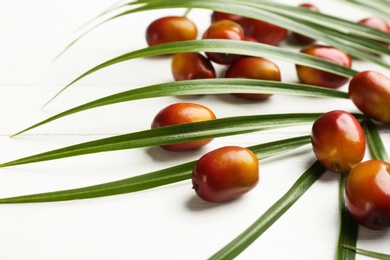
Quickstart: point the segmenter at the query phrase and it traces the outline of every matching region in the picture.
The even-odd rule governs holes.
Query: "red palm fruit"
[[[358,22],[359,23],[386,33],[390,33],[390,24],[385,20],[378,17],[369,17],[364,19],[363,19]],[[387,43],[379,42],[386,45],[389,45],[389,43]]]
[[[316,41],[315,40],[315,39],[308,37],[304,35],[293,32],[292,32],[291,36],[299,43],[306,44],[310,44]],[[317,12],[319,12],[319,8],[314,5],[310,3],[305,3],[301,4],[297,7],[305,8],[312,11]]]
[[[256,155],[248,149],[236,146],[226,146],[212,151],[206,154],[199,159],[194,168],[192,174],[192,179],[193,187],[197,195],[204,200],[211,202],[222,202],[234,199],[241,196],[251,190],[257,185],[259,178],[259,172],[258,159]]]
[[[315,155],[318,160],[324,167],[333,172],[340,173],[347,173],[357,164],[361,162],[365,154],[366,142],[364,132],[360,124],[354,116],[346,111],[338,110],[334,110],[321,115],[314,123],[312,127],[311,138],[312,147]]]
[[[154,21],[147,27],[146,34],[146,39],[149,46],[179,41],[190,40],[196,39],[197,35],[197,28],[195,24],[191,20],[186,17],[182,16],[166,16],[158,19]]]
[[[356,165],[348,174],[345,185],[345,205],[352,217],[360,224],[370,229],[377,230],[385,229],[390,227],[390,164],[380,160],[369,160]]]
[[[281,76],[279,68],[276,64],[271,61],[264,58],[258,57],[246,57],[240,59],[229,66],[225,73],[225,78],[244,78],[257,79],[277,81],[281,81]],[[272,94],[259,94],[241,93],[233,94],[239,97],[250,99],[263,100],[269,98]]]
[[[214,23],[223,20],[230,20],[235,22],[240,23],[240,22],[244,17],[239,15],[222,12],[217,11],[213,11],[212,15],[211,16],[211,23]]]
[[[173,76],[176,81],[185,80],[196,79],[211,78],[215,78],[216,76],[215,70],[213,66],[209,60],[199,53],[192,52],[190,53],[178,53],[173,56],[171,64],[171,69]]]
[[[240,22],[245,31],[245,35],[251,37],[255,39],[259,42],[262,43],[276,46],[280,44],[287,36],[288,32],[285,28],[280,27],[273,24],[269,23],[259,20],[251,18],[243,18]]]
[[[385,20],[378,17],[370,17],[363,19],[358,22],[359,23],[375,29],[379,30],[383,32],[390,33],[390,24],[386,21]]]
[[[350,98],[357,108],[365,114],[370,117],[380,122],[386,123],[390,123],[390,79],[382,74],[374,71],[364,71],[355,75],[352,79],[349,84],[349,94]]]
[[[242,27],[237,23],[233,21],[227,20],[221,20],[210,25],[203,35],[203,39],[221,39],[238,40],[242,40],[244,37],[244,32]],[[221,64],[229,64],[233,62],[238,59],[240,55],[221,53],[213,53],[207,52],[206,54],[208,58],[216,63]]]
[[[208,108],[202,105],[198,104],[182,102],[170,105],[158,112],[158,113],[152,121],[151,128],[155,128],[167,126],[171,125],[182,124],[201,121],[212,120],[216,118],[214,113]],[[161,146],[163,149],[171,151],[184,151],[196,149],[201,147],[207,144],[213,140],[211,139],[205,139],[189,142],[165,145]]]
[[[297,75],[301,83],[321,86],[331,88],[339,88],[350,80],[346,77],[340,76],[332,73],[309,67],[300,65],[296,65]],[[329,61],[350,68],[352,65],[352,60],[350,56],[344,52],[338,49],[328,46],[313,44],[302,48],[300,52],[306,54]]]

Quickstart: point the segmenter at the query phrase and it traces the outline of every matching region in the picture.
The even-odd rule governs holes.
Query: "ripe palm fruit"
[[[380,122],[386,123],[390,123],[390,79],[382,74],[374,71],[364,71],[355,75],[352,79],[349,84],[349,94],[350,98],[357,108],[365,114],[370,117]]]
[[[208,108],[202,105],[193,103],[181,102],[170,105],[159,111],[152,121],[151,128],[163,127],[166,126],[180,124],[203,121],[212,120],[216,118],[214,113]],[[207,144],[213,140],[211,138],[189,142],[173,144],[165,145],[160,146],[165,150],[174,151],[184,151],[196,149],[201,147]]]
[[[363,19],[358,22],[359,23],[375,29],[379,30],[383,32],[390,33],[390,24],[386,21],[385,20],[378,17],[369,17]]]
[[[331,88],[338,88],[348,82],[348,78],[328,72],[317,69],[310,67],[299,65],[297,63],[296,67],[297,75],[301,83],[314,85],[326,87]],[[350,56],[344,52],[338,49],[328,46],[319,45],[315,44],[312,44],[302,48],[300,52],[306,54],[329,61],[350,68],[352,65],[352,60]]]
[[[259,172],[258,159],[256,155],[248,149],[236,146],[225,146],[212,151],[204,155],[199,159],[194,168],[192,174],[192,181],[194,190],[199,197],[210,202],[222,202],[234,199],[246,193],[252,189],[257,185],[259,178]]]
[[[190,40],[196,39],[198,31],[196,26],[191,20],[186,17],[182,16],[167,16],[158,19],[154,21],[147,27],[146,34],[146,39],[149,46],[179,41]]]
[[[345,205],[352,217],[360,224],[370,229],[377,230],[385,229],[390,227],[390,164],[380,160],[368,160],[357,165],[350,171],[347,177],[345,185]]]
[[[198,79],[211,78],[215,78],[216,76],[215,70],[212,64],[209,60],[199,53],[193,52],[188,53],[178,53],[173,56],[171,64],[171,69],[173,76],[176,81],[185,80]]]
[[[220,20],[210,25],[204,33],[202,39],[218,39],[239,40],[243,40],[244,36],[244,31],[240,24],[230,20]],[[213,53],[207,52],[206,54],[209,59],[216,63],[221,64],[229,64],[233,62],[238,59],[240,55],[221,53]]]
[[[258,42],[270,45],[276,46],[280,44],[284,40],[285,40],[288,34],[288,30],[284,28],[278,26],[267,22],[251,18],[246,17],[240,21],[240,23],[244,29],[245,35],[253,38],[257,40]]]
[[[304,35],[293,32],[291,35],[298,43],[306,44],[310,44],[316,41],[315,40],[315,39],[308,37]],[[297,7],[305,8],[314,12],[319,12],[319,11],[318,7],[310,3],[304,3],[302,4],[301,4]]]
[[[258,57],[246,57],[240,59],[229,66],[225,73],[225,78],[246,78],[268,80],[277,81],[281,81],[281,74],[278,66],[273,62],[264,58]],[[236,96],[249,99],[263,100],[269,98],[272,94],[255,94],[239,93],[234,95]]]
[[[357,119],[353,115],[348,112],[340,110],[333,110],[322,115],[315,121],[312,127],[311,140],[313,151],[318,160],[324,167],[333,172],[340,173],[347,173],[357,164],[361,162],[365,154],[366,145],[366,141],[363,129]]]

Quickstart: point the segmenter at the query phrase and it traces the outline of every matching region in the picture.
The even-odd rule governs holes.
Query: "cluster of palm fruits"
[[[390,226],[390,163],[378,160],[363,161],[366,148],[366,138],[360,122],[350,112],[335,110],[324,114],[315,121],[312,127],[312,146],[315,156],[326,169],[334,173],[348,174],[345,187],[346,206],[352,216],[362,225],[371,229],[382,229]],[[200,198],[212,202],[220,202],[237,198],[255,187],[259,179],[259,168],[257,156],[245,148],[234,146],[226,146],[210,152],[200,158],[193,169],[192,178],[193,187]],[[218,77],[213,64],[227,65],[223,77],[229,78],[246,78],[281,81],[281,73],[276,63],[261,57],[251,57],[234,54],[210,53],[201,54],[195,53],[179,53],[172,56],[171,66],[174,79],[179,80],[214,78]],[[273,45],[278,45],[287,38],[288,30],[257,19],[214,11],[211,16],[211,24],[203,34],[202,39],[225,39],[250,41]],[[390,79],[380,73],[372,71],[364,71],[354,76],[350,82],[348,91],[351,100],[362,113],[381,123],[390,123]],[[156,20],[147,28],[146,37],[149,45],[196,39],[198,31],[195,24],[186,17],[171,16]],[[215,115],[209,108],[193,103],[178,103],[166,107],[157,114],[152,123],[152,128],[215,119]],[[330,46],[316,44],[314,39],[292,32],[291,37],[297,42],[305,45],[300,52],[348,67],[352,67],[352,58],[342,51]],[[301,83],[331,88],[338,88],[349,82],[347,78],[306,66],[296,65],[297,77]],[[162,146],[165,150],[182,151],[196,149],[209,143],[211,139]],[[382,19],[371,17],[359,21],[358,23],[390,33],[390,25]],[[264,100],[272,96],[268,94],[247,94],[233,93],[233,95],[243,98]],[[318,8],[307,3],[299,6],[319,13]]]

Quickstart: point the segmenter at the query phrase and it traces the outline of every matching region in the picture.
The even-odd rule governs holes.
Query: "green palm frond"
[[[327,170],[317,161],[311,165],[301,176],[287,192],[274,204],[250,226],[237,237],[223,248],[214,254],[210,259],[216,260],[221,259],[233,259],[246,249],[251,244],[285,213],[315,182]]]
[[[166,185],[185,180],[190,179],[192,169],[196,162],[196,161],[186,163],[149,173],[144,174],[129,178],[112,182],[75,189],[51,192],[0,199],[0,204],[11,203],[22,203],[45,202],[61,201],[68,200],[94,198],[128,193],[155,188],[164,185]],[[310,143],[310,136],[301,136],[297,137],[270,142],[248,147],[247,148],[254,152],[259,159],[261,160],[283,153],[290,151],[307,144]]]
[[[101,98],[79,106],[72,108],[31,126],[13,135],[15,136],[63,117],[90,109],[122,102],[168,96],[211,94],[247,93],[262,94],[260,93],[271,94],[300,95],[304,96],[336,98],[348,99],[349,97],[347,93],[332,89],[321,87],[301,84],[249,79],[226,79],[221,78],[217,79],[203,79],[164,83],[130,90]]]
[[[64,158],[74,156],[111,151],[169,144],[194,141],[203,139],[235,135],[266,130],[283,127],[299,125],[311,123],[319,117],[322,113],[293,113],[291,114],[255,115],[247,116],[243,116],[229,117],[212,120],[182,124],[168,126],[110,137],[74,145],[42,153],[0,164],[0,167],[4,167]]]
[[[264,44],[245,41],[215,39],[211,40],[196,40],[176,42],[153,46],[127,53],[114,58],[100,64],[89,70],[78,77],[63,88],[44,105],[46,105],[52,101],[61,93],[66,89],[78,81],[89,75],[102,69],[125,61],[145,57],[186,52],[206,52],[231,53],[252,56],[265,56],[269,58],[274,58],[280,60],[287,61],[316,68],[346,77],[352,77],[358,72],[352,69],[318,58],[305,54]]]

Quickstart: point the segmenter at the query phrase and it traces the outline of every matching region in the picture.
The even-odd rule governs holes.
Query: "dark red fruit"
[[[390,123],[390,79],[382,74],[377,72],[371,71],[364,71],[355,75],[352,79],[349,84],[349,94],[350,98],[359,110],[368,116],[380,122],[386,123]]]
[[[211,23],[214,23],[223,20],[230,20],[235,22],[240,23],[240,22],[244,17],[239,15],[222,12],[214,11],[211,16]]]
[[[193,53],[177,53],[172,57],[171,68],[173,76],[176,81],[185,80],[196,79],[211,78],[215,78],[216,76],[215,70],[213,66],[209,60],[199,53]]]
[[[338,88],[348,82],[348,78],[324,71],[317,69],[305,66],[300,65],[296,65],[297,76],[302,83],[321,86],[331,88]],[[302,53],[306,54],[329,61],[349,68],[352,66],[352,60],[350,56],[344,52],[338,49],[332,47],[320,45],[312,44],[301,49]]]
[[[293,32],[291,35],[298,43],[305,44],[310,44],[316,41],[315,40],[315,39],[308,37],[304,35]],[[308,3],[304,3],[302,4],[301,4],[297,7],[305,8],[314,12],[319,12],[319,10],[315,5]]]
[[[203,121],[212,120],[216,118],[213,112],[208,108],[204,106],[198,104],[182,102],[183,103],[176,103],[168,106],[160,111],[155,117],[151,125],[151,128],[155,128],[167,126],[172,125]],[[160,146],[163,148],[170,151],[184,151],[196,149],[201,147],[207,144],[213,140],[211,139],[206,139],[189,142],[166,145]]]
[[[259,42],[265,44],[277,46],[287,37],[288,30],[270,23],[265,22],[263,21],[250,18],[244,18],[240,23],[244,29],[245,35],[251,37],[255,39]]]
[[[197,35],[197,28],[195,24],[190,20],[186,17],[182,16],[169,16],[161,18],[154,21],[147,27],[146,34],[146,39],[149,46],[179,41],[190,40],[196,39]]]
[[[238,40],[242,40],[244,37],[244,32],[242,27],[237,23],[233,21],[227,20],[221,20],[210,25],[203,35],[203,39],[221,39]],[[207,52],[206,54],[209,59],[219,64],[229,64],[233,62],[238,59],[240,55],[229,54],[223,53],[213,53]]]
[[[324,167],[333,172],[340,173],[347,173],[357,164],[361,162],[365,154],[366,142],[364,132],[360,124],[354,116],[346,111],[336,110],[325,113],[321,116],[313,123],[311,136],[312,140],[312,146],[314,153],[318,160]]]
[[[346,206],[352,217],[360,224],[370,229],[377,230],[385,229],[390,227],[390,164],[386,162],[378,160],[370,160],[361,163],[354,167],[348,174],[345,185],[345,194]]]
[[[199,159],[194,168],[192,174],[192,179],[193,187],[198,196],[203,199],[210,202],[222,202],[234,199],[248,192],[257,185],[259,178],[259,172],[258,159],[256,155],[248,149],[236,146],[227,146],[212,151],[206,154]]]
[[[225,73],[225,78],[244,78],[257,79],[277,81],[281,81],[281,76],[279,68],[276,64],[269,60],[263,58],[257,57],[246,57],[240,59],[229,66]],[[234,94],[235,96],[251,99],[263,100],[269,98],[272,94],[256,94],[238,93],[240,94]]]

